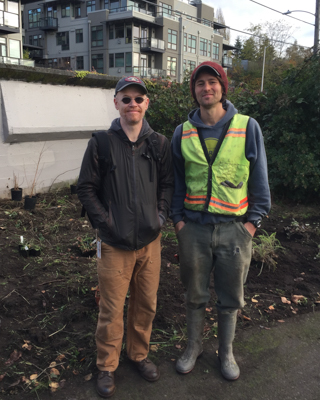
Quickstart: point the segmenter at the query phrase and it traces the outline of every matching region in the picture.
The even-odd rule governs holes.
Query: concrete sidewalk
[[[161,377],[159,381],[154,383],[149,383],[140,378],[134,366],[127,360],[121,363],[116,373],[116,392],[112,399],[117,400],[210,400],[316,400],[320,400],[320,312],[296,317],[277,324],[269,330],[264,329],[258,326],[248,330],[239,330],[236,337],[234,353],[241,370],[240,379],[234,382],[228,382],[222,378],[219,369],[219,363],[216,355],[217,339],[206,341],[204,354],[198,361],[194,370],[189,375],[180,375],[176,373],[173,358],[170,354],[160,365]],[[51,398],[58,400],[95,400],[102,399],[95,393],[95,378],[76,387],[75,381],[59,392],[54,393]],[[40,394],[40,400],[45,398]]]

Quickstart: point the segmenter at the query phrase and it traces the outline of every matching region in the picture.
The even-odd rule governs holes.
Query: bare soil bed
[[[98,309],[95,299],[95,290],[97,283],[95,255],[89,257],[83,256],[80,247],[94,240],[94,233],[86,219],[80,217],[81,207],[76,195],[71,195],[69,188],[55,192],[38,195],[36,209],[31,212],[23,209],[23,204],[7,200],[0,200],[0,398],[36,399],[56,390],[63,391],[64,386],[71,380],[89,381],[97,372],[95,365],[95,342],[94,338]],[[275,270],[253,260],[245,288],[246,305],[239,315],[237,329],[247,329],[255,325],[265,328],[298,314],[316,312],[320,306],[320,217],[319,206],[285,205],[274,205],[269,217],[264,221],[263,228],[269,235],[275,233],[285,250],[277,252]],[[180,354],[186,342],[184,291],[179,279],[179,265],[175,255],[178,250],[173,228],[170,221],[162,232],[162,263],[161,280],[158,295],[158,310],[154,323],[151,347],[151,354],[158,358],[165,357],[171,358]],[[208,305],[204,338],[216,336],[216,322],[215,297],[211,281],[212,299]],[[19,252],[20,236],[32,247],[41,250],[40,255],[24,257]],[[256,235],[265,234],[260,228]]]

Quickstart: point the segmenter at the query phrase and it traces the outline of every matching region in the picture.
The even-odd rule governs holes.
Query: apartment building
[[[214,20],[214,9],[198,0],[193,0],[188,2],[177,0],[149,0],[92,0],[88,1],[76,0],[47,0],[24,5],[23,15],[25,32],[24,45],[39,66],[77,70],[92,70],[113,76],[138,75],[145,77],[168,77],[182,82],[185,70],[192,70],[200,63],[206,60],[213,60],[227,67],[231,67],[231,59],[226,57],[226,51],[232,48],[218,31],[223,27]]]
[[[23,36],[21,12],[21,1],[0,0],[0,63],[11,64],[34,66],[34,61],[28,60],[23,60],[23,55],[22,36]]]

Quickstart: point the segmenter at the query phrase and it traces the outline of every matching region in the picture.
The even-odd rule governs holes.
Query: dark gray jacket
[[[132,143],[123,131],[120,124],[120,119],[114,120],[108,133],[110,152],[110,165],[107,169],[106,174],[102,174],[98,161],[98,141],[93,137],[89,142],[82,163],[77,190],[80,201],[85,207],[93,227],[99,230],[99,236],[102,241],[112,246],[128,250],[140,249],[156,239],[160,231],[161,226],[167,219],[173,191],[173,170],[169,142],[164,136],[154,132],[145,120],[137,141]],[[157,142],[161,160],[157,161],[153,158],[147,140],[148,136]]]

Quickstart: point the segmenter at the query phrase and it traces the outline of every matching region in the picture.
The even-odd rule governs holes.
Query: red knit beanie
[[[209,61],[205,61],[200,64],[199,65],[192,73],[190,81],[190,88],[193,98],[197,101],[195,96],[195,92],[194,90],[195,86],[195,82],[200,73],[206,70],[209,71],[211,70],[214,75],[218,76],[222,79],[224,86],[225,92],[227,95],[228,87],[228,79],[226,75],[222,66],[214,62]]]

